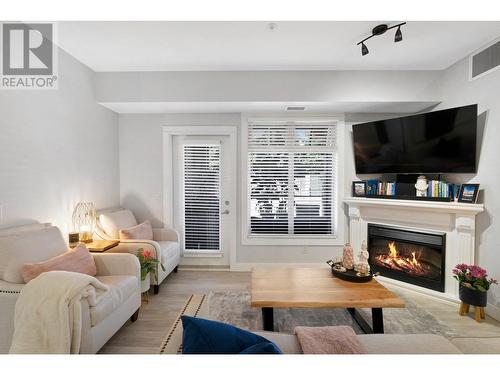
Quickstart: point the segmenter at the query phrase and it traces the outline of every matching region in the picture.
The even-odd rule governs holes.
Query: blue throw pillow
[[[242,354],[282,354],[281,350],[273,343],[271,342],[267,342],[269,343],[263,343],[257,344],[247,348],[241,352],[239,353]]]
[[[188,316],[181,316],[183,327],[183,345],[182,350],[183,354],[237,354],[252,346],[259,344],[267,344],[272,343],[263,337],[227,324],[200,318],[196,318]],[[268,347],[262,350],[270,350]]]

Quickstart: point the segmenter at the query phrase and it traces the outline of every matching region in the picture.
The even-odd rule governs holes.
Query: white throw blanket
[[[34,354],[38,353],[53,354],[79,353],[80,347],[82,323],[82,316],[81,303],[82,299],[87,299],[90,307],[98,304],[101,297],[109,288],[92,276],[80,273],[61,271],[50,271],[42,274],[29,282],[23,287],[15,307],[15,330],[10,349],[10,353],[21,354]]]

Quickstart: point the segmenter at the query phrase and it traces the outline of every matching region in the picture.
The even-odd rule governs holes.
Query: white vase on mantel
[[[141,293],[145,293],[145,292],[149,291],[150,287],[150,275],[148,274],[145,279],[146,280],[141,280]]]

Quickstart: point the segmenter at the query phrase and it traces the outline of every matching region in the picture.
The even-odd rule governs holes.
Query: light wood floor
[[[160,347],[170,327],[188,298],[192,294],[206,294],[212,291],[241,291],[250,290],[250,273],[203,271],[185,271],[180,269],[178,273],[171,273],[161,285],[159,295],[154,295],[151,291],[148,304],[143,303],[140,311],[139,318],[135,323],[128,322],[115,334],[101,350],[100,353],[117,354],[129,354],[133,353],[148,354],[157,354]]]
[[[156,354],[168,330],[188,297],[192,294],[206,294],[212,291],[250,291],[250,273],[201,271],[186,271],[180,270],[177,274],[173,273],[162,283],[159,295],[150,294],[149,303],[143,305],[140,312],[139,319],[134,323],[127,322],[108,342],[99,353],[116,354]],[[385,285],[390,289],[394,289],[414,299],[419,303],[423,304],[438,320],[451,327],[463,337],[500,337],[500,322],[488,317],[482,323],[476,323],[472,316],[458,316],[458,305],[429,298],[420,294]]]

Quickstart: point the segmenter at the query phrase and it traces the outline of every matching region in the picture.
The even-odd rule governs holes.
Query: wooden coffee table
[[[332,276],[330,268],[297,268],[287,267],[265,268],[253,268],[251,283],[251,307],[262,308],[264,330],[270,331],[274,330],[273,308],[346,308],[363,330],[367,333],[384,333],[382,308],[402,308],[406,305],[402,300],[374,279],[366,283],[355,283],[341,280]],[[368,324],[355,308],[372,308],[372,326]]]

